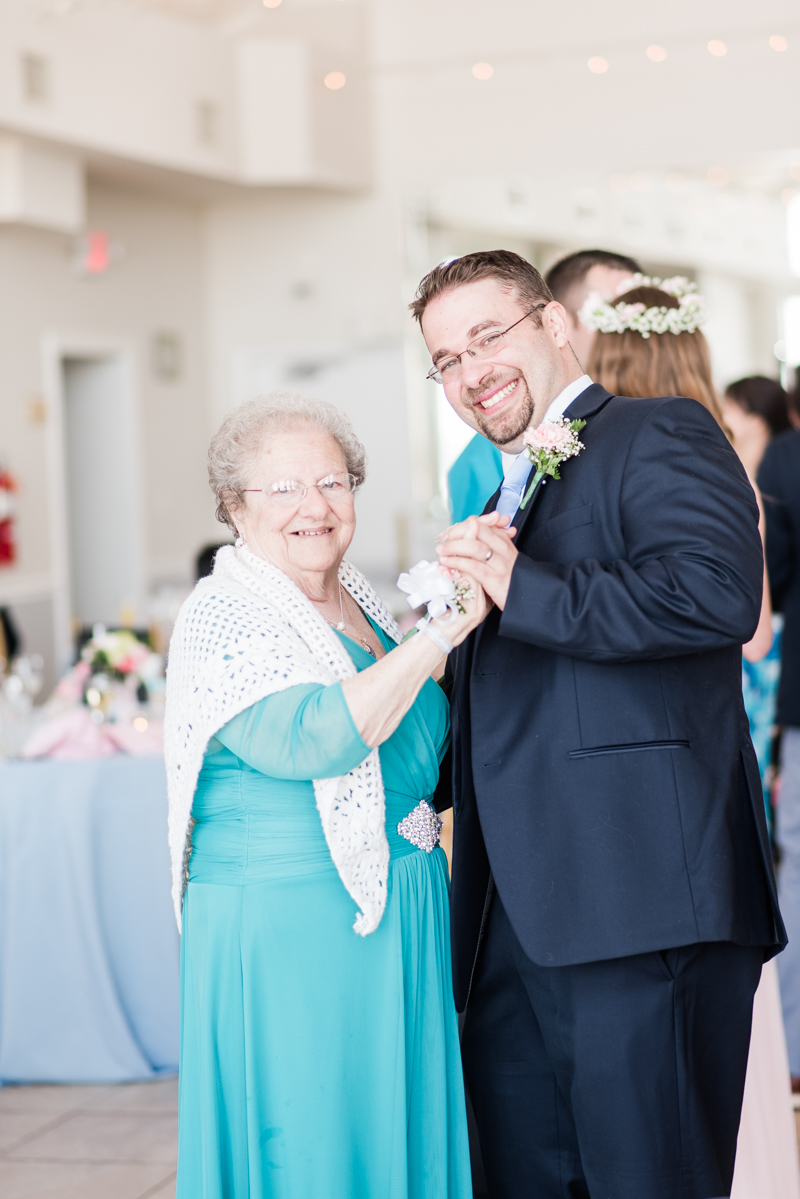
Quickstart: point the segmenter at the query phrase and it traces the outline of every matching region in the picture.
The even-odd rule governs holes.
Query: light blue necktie
[[[496,508],[496,511],[502,515],[513,517],[519,507],[525,485],[532,467],[531,463],[524,451],[519,456],[504,480]]]

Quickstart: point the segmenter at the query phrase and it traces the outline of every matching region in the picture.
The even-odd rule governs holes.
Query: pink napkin
[[[163,719],[148,718],[146,728],[137,729],[135,723],[119,722],[105,726],[106,732],[119,749],[133,756],[161,755],[163,751]]]
[[[51,718],[33,732],[24,744],[21,753],[24,758],[49,757],[66,760],[77,760],[89,758],[110,756],[117,752],[117,745],[108,735],[108,726],[95,724],[88,709],[81,706]]]
[[[136,722],[126,722],[95,724],[88,709],[80,706],[49,719],[32,733],[23,746],[21,753],[24,758],[49,757],[64,760],[74,760],[110,756],[121,751],[134,756],[159,755],[163,753],[163,720],[138,718]]]

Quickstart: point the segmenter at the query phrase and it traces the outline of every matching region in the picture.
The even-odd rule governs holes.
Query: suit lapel
[[[613,396],[598,384],[592,384],[579,394],[567,408],[564,415],[570,420],[587,419],[601,408]],[[544,476],[538,483],[525,509],[518,510],[512,523],[518,529],[514,544],[518,545],[525,525],[542,492],[547,476]],[[526,492],[535,472],[533,466],[526,482]]]
[[[502,483],[487,502],[481,514],[482,515],[486,514],[495,510],[499,499],[502,488]]]
[[[592,384],[573,401],[566,410],[565,414],[570,420],[579,419],[587,419],[602,408],[612,395],[599,384]],[[458,669],[455,685],[468,692],[470,669],[475,660],[486,625],[485,620],[459,648]],[[518,530],[514,543],[518,545],[525,525],[542,492],[543,478],[539,482],[524,511],[518,509],[512,522]],[[502,484],[484,506],[483,515],[495,510],[500,496]],[[525,487],[524,495],[535,472],[532,465]]]
[[[517,528],[517,533],[515,539],[515,544],[518,542],[524,527],[541,494],[543,485],[546,477],[542,477],[537,484],[525,508],[526,509],[518,509],[511,523]],[[523,499],[527,492],[535,473],[535,469],[532,465],[523,492]]]
[[[565,415],[569,420],[586,419],[598,411],[614,396],[599,384],[593,383],[577,396],[575,400],[565,409]]]

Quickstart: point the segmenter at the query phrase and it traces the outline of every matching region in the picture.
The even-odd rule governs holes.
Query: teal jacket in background
[[[452,521],[455,523],[482,512],[486,503],[498,488],[503,478],[501,453],[494,445],[480,434],[476,434],[452,466],[447,476],[452,512]]]

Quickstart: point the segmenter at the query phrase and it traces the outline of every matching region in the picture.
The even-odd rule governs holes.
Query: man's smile
[[[475,406],[479,406],[486,411],[494,408],[509,396],[513,394],[516,389],[520,379],[518,377],[490,392],[476,401]]]

